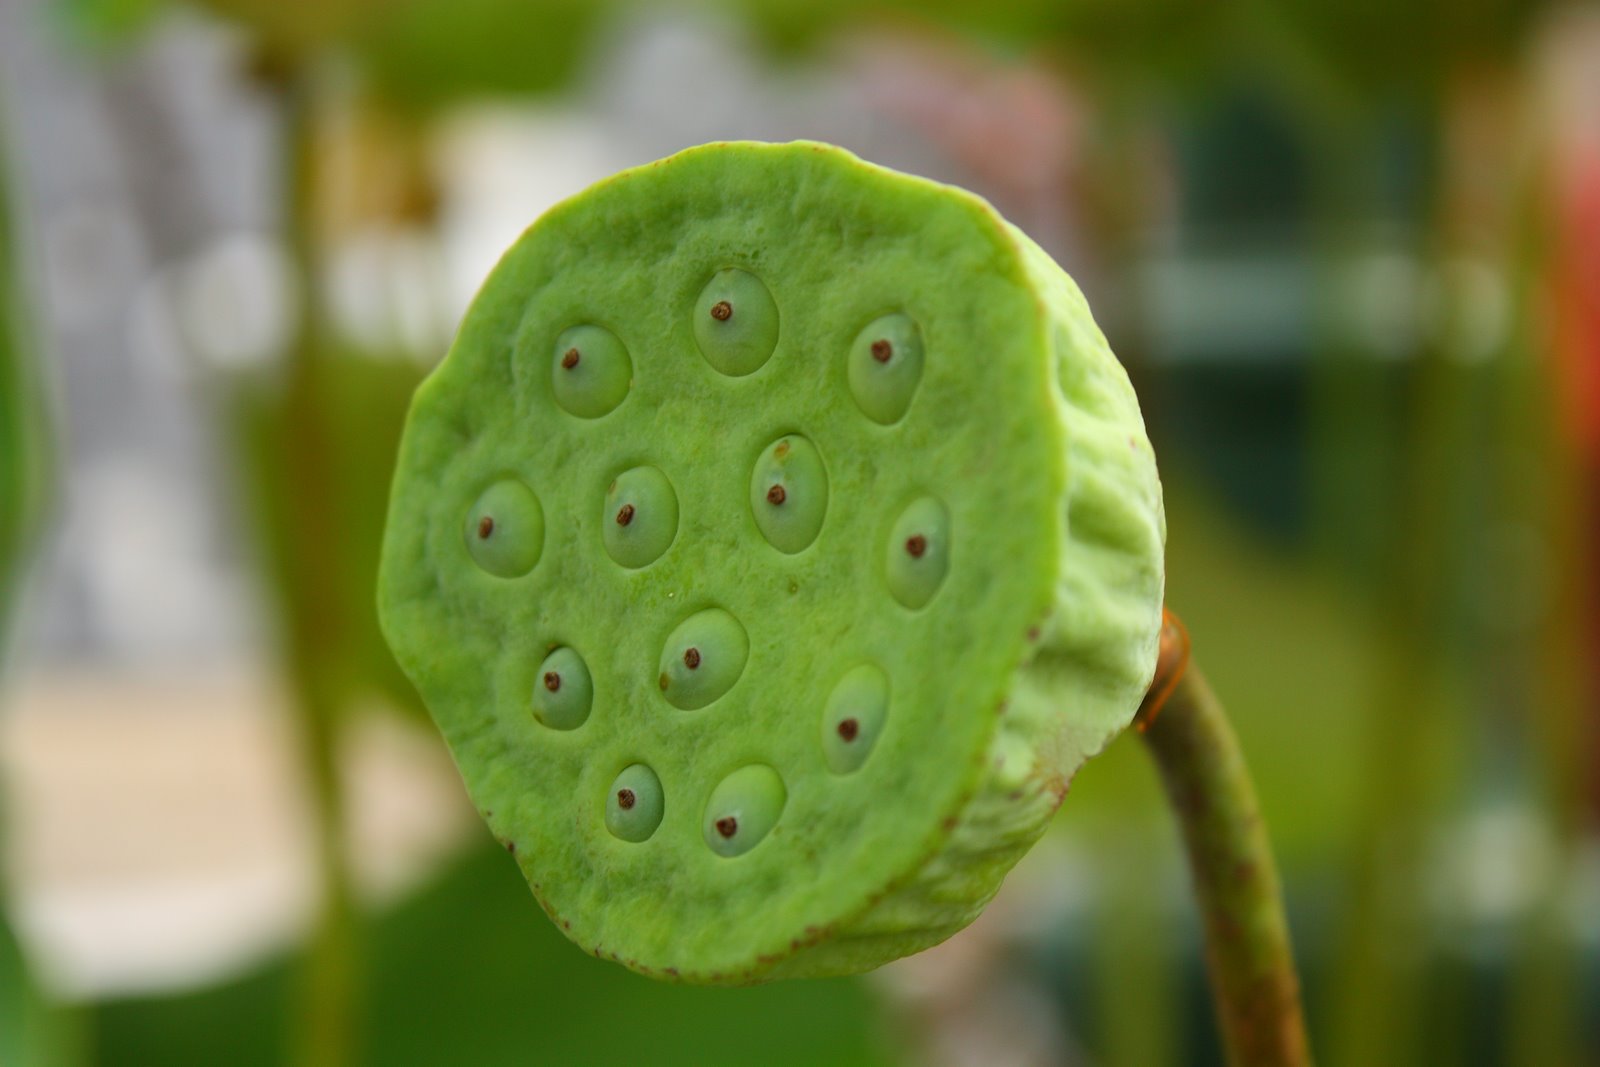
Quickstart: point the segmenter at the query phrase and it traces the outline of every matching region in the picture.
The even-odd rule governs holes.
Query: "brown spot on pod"
[[[787,497],[786,491],[782,485],[775,484],[768,489],[766,496],[768,503],[775,505],[782,505],[785,501]]]
[[[494,529],[494,521],[491,516],[485,515],[479,521],[477,529],[477,534],[480,539],[487,539],[492,533]]]
[[[578,365],[580,358],[580,354],[578,348],[574,347],[568,349],[563,356],[560,362],[561,368],[570,370]]]
[[[886,339],[879,339],[872,342],[870,349],[873,359],[880,363],[887,363],[893,355],[893,345]]]
[[[686,667],[691,670],[697,669],[701,662],[701,654],[697,648],[691,647],[683,653],[683,660]]]
[[[617,511],[615,519],[617,525],[625,527],[631,524],[635,514],[635,507],[631,504],[625,504]]]
[[[634,792],[630,789],[624,788],[617,791],[617,801],[619,806],[625,810],[632,809],[636,802],[636,797]]]
[[[920,559],[925,553],[927,549],[927,541],[924,535],[917,534],[908,538],[905,543],[906,552],[912,557]]]
[[[560,691],[561,686],[561,678],[558,672],[550,671],[543,674],[543,683],[546,689],[552,693]]]
[[[715,303],[710,310],[711,317],[720,322],[724,322],[731,318],[733,311],[731,304],[728,301],[724,300]]]
[[[718,818],[715,822],[715,828],[720,835],[725,838],[732,838],[738,830],[738,823],[736,818],[729,816]]]

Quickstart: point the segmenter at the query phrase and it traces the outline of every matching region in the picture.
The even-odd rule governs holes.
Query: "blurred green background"
[[[459,314],[496,257],[544,208],[606,174],[709,139],[811,137],[982,193],[1075,275],[1139,389],[1169,495],[1169,597],[1238,725],[1280,857],[1318,1057],[1323,1064],[1600,1065],[1600,7],[1501,0],[1204,4],[1186,0],[846,3],[835,0],[321,0],[0,0],[0,786],[0,1065],[1031,1064],[1220,1064],[1183,860],[1143,752],[1127,737],[1082,772],[1054,826],[979,922],[944,946],[859,979],[719,991],[665,986],[584,956],[553,930],[466,803],[446,756],[375,630],[372,583],[391,459],[410,390],[446,349]]]

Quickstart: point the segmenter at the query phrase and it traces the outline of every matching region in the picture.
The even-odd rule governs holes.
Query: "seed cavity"
[[[482,570],[501,579],[519,577],[531,571],[541,557],[544,534],[544,514],[539,500],[525,484],[515,479],[505,479],[491,485],[482,492],[467,511],[463,533],[469,555]]]
[[[778,439],[759,454],[752,469],[749,496],[751,512],[762,535],[781,552],[794,555],[812,544],[820,532],[829,504],[829,484],[826,469],[815,445],[807,437],[791,434]]]
[[[604,523],[602,535],[607,552],[615,562],[629,569],[644,567],[659,558],[674,541],[679,525],[679,504],[673,485],[659,469],[651,466],[642,466],[623,472],[612,483],[606,495],[604,514],[612,520]]]
[[[703,836],[708,846],[718,855],[731,858],[748,852],[769,835],[779,820],[787,799],[786,788],[779,774],[767,764],[750,764],[732,772],[714,788],[709,798],[702,818]]]
[[[718,271],[707,283],[696,300],[696,311],[692,319],[696,342],[704,358],[720,373],[734,377],[749,375],[765,364],[775,349],[779,334],[779,315],[777,305],[765,284],[753,274],[736,267]]]
[[[624,841],[634,843],[643,842],[653,835],[661,821],[664,810],[664,792],[658,777],[650,767],[641,763],[635,763],[625,768],[616,776],[607,795],[603,820],[611,834]]]
[[[556,338],[551,366],[552,391],[557,404],[570,415],[590,420],[605,415],[620,405],[631,387],[633,375],[631,356],[622,341],[608,329],[594,324],[581,324],[565,330]]]
[[[848,354],[847,375],[852,395],[863,414],[878,424],[888,425],[898,422],[906,413],[918,388],[923,372],[924,357],[922,337],[917,323],[904,313],[894,313],[869,322],[857,335]]]
[[[867,761],[886,725],[889,701],[889,679],[878,665],[867,663],[858,665],[845,673],[835,685],[824,704],[820,734],[824,757],[831,771],[836,774],[848,774],[857,770]]]
[[[915,610],[924,607],[940,589],[948,571],[950,540],[950,520],[945,504],[933,497],[923,497],[910,503],[895,521],[888,540],[885,569],[887,585],[894,598],[905,607]]]
[[[571,647],[561,646],[550,652],[538,669],[542,684],[533,687],[532,701],[534,717],[547,728],[564,731],[576,729],[588,720],[593,702],[593,683],[587,664],[581,655]]]
[[[739,621],[722,608],[709,608],[690,616],[678,625],[667,638],[660,659],[658,683],[668,702],[679,709],[692,710],[706,706],[727,693],[740,678],[748,659],[749,641],[746,630]]]

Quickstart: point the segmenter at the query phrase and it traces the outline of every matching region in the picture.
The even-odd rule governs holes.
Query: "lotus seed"
[[[787,800],[787,793],[783,780],[773,768],[764,764],[752,764],[736,770],[715,787],[708,801],[703,821],[705,842],[721,857],[735,857],[750,851],[770,833],[778,821]]]
[[[540,667],[542,687],[534,687],[533,706],[535,718],[547,727],[558,730],[572,730],[583,724],[589,716],[593,701],[593,687],[590,672],[584,659],[571,647],[560,647],[550,653]]]
[[[597,418],[615,409],[628,394],[633,374],[632,362],[627,348],[617,336],[603,327],[595,325],[578,325],[563,331],[556,340],[552,374],[552,387],[556,401],[568,414],[587,419]]]
[[[494,483],[479,496],[468,512],[465,535],[467,550],[477,565],[490,574],[503,578],[519,577],[529,572],[537,563],[542,552],[544,532],[544,515],[538,499],[522,482],[508,479]]]
[[[703,289],[696,303],[697,312],[694,316],[694,334],[703,357],[720,373],[733,377],[748,375],[762,367],[772,355],[779,337],[779,313],[772,294],[760,279],[743,270],[731,268],[717,272]]]
[[[651,768],[641,763],[636,763],[627,767],[617,775],[607,796],[605,811],[605,823],[610,833],[621,840],[633,843],[643,842],[654,834],[661,821],[664,809],[664,793],[658,777]]]
[[[884,728],[887,716],[889,696],[889,681],[883,670],[872,664],[862,664],[849,670],[834,687],[825,704],[822,719],[821,741],[828,766],[835,774],[846,774],[857,770],[867,760]]]
[[[696,613],[679,624],[668,637],[662,654],[658,684],[669,703],[683,710],[699,709],[718,699],[730,690],[743,672],[749,652],[749,638],[743,625],[724,609],[712,608]]]
[[[620,565],[632,569],[644,567],[659,558],[673,542],[678,529],[679,509],[677,495],[665,475],[655,467],[645,466],[631,469],[618,476],[607,493],[605,513],[614,520],[604,524],[603,538],[608,554]]]
[[[828,507],[828,478],[820,456],[814,445],[805,437],[789,435],[777,440],[758,457],[750,481],[750,506],[758,527],[768,542],[785,554],[798,553],[810,545],[818,535]]]
[[[889,589],[894,598],[907,608],[916,609],[923,607],[933,598],[945,579],[948,566],[949,542],[949,519],[945,505],[931,497],[924,497],[909,504],[896,521],[890,536],[886,572]]]
[[[864,414],[877,423],[888,425],[898,422],[905,414],[919,385],[923,371],[923,348],[920,331],[915,321],[903,313],[895,313],[875,320],[862,329],[853,343],[848,360],[848,381],[854,399]]]

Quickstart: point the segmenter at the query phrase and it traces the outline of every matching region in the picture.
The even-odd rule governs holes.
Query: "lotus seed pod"
[[[393,486],[380,584],[380,615],[397,657],[426,700],[494,834],[508,842],[539,903],[583,949],[655,976],[714,984],[858,972],[941,941],[972,920],[1047,823],[1077,769],[1131,721],[1155,667],[1163,587],[1164,521],[1155,464],[1133,391],[1072,282],[1041,250],[972,194],[867,164],[829,145],[707,145],[610,178],[549,211],[506,254],[475,300],[448,355],[415,397]],[[602,323],[628,352],[632,383],[602,418],[574,417],[549,362],[573,324]],[[486,486],[513,480],[542,506],[541,548],[491,572],[472,536]],[[552,649],[580,652],[592,685],[580,725],[538,692]]]
[[[632,364],[626,348],[616,336],[602,327],[582,324],[565,331],[556,340],[552,362],[552,390],[557,403],[568,412],[581,418],[596,418],[613,410],[625,397],[631,380]]]
[[[562,647],[550,652],[538,669],[533,700],[535,717],[551,729],[570,730],[582,725],[588,718],[593,702],[593,683],[586,664],[580,655],[571,648]]]

